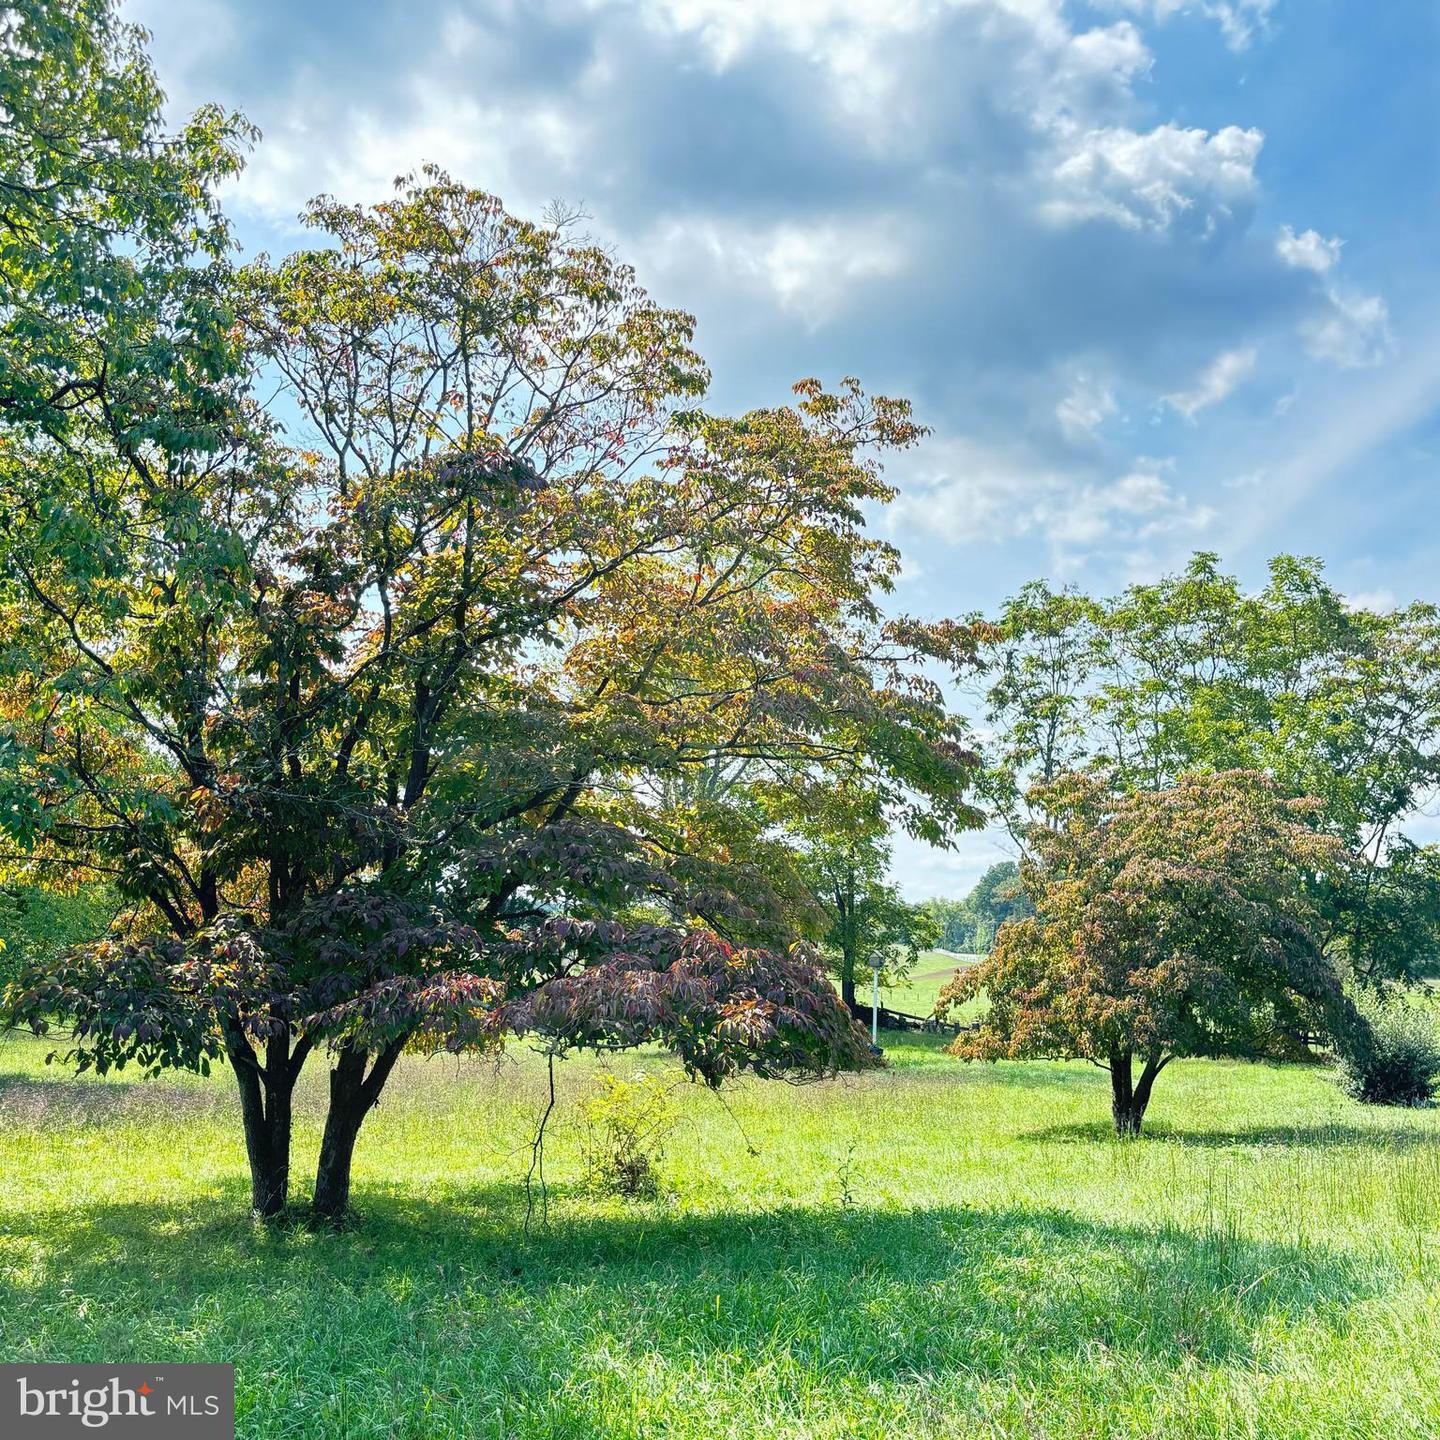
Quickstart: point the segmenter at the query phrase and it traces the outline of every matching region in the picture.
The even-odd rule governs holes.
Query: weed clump
[[[677,1112],[670,1098],[670,1088],[655,1077],[640,1072],[628,1079],[609,1074],[600,1075],[593,1091],[579,1103],[582,1126],[582,1152],[586,1185],[593,1190],[630,1199],[654,1198],[659,1192],[665,1141],[677,1120]]]

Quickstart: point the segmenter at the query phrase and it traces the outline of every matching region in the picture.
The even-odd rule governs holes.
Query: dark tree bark
[[[858,1017],[860,1013],[857,997],[857,971],[856,954],[857,948],[854,919],[854,877],[852,866],[847,875],[836,879],[833,885],[833,897],[836,909],[837,922],[835,929],[838,936],[840,955],[841,998],[852,1014]]]
[[[1112,1113],[1117,1137],[1135,1137],[1141,1134],[1144,1116],[1149,1105],[1154,1081],[1171,1057],[1154,1054],[1147,1056],[1137,1081],[1133,1072],[1133,1055],[1130,1050],[1112,1052],[1109,1065],[1112,1089]]]
[[[261,1065],[254,1049],[238,1030],[227,1030],[227,1047],[240,1095],[243,1125],[252,1184],[252,1209],[256,1215],[269,1220],[282,1215],[288,1202],[289,1175],[294,1085],[309,1044],[303,1041],[292,1056],[287,1036],[272,1041],[267,1048],[265,1065]]]
[[[367,1051],[349,1046],[340,1049],[330,1073],[330,1101],[323,1133],[312,1205],[313,1216],[322,1223],[333,1224],[343,1221],[349,1209],[353,1155],[358,1134],[366,1114],[378,1103],[380,1093],[406,1042],[402,1039],[393,1042],[371,1060]]]

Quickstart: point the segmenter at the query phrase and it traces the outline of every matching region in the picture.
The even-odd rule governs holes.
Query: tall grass
[[[964,1067],[918,1036],[891,1047],[891,1071],[807,1088],[743,1083],[722,1098],[682,1085],[657,1199],[630,1203],[585,1188],[575,1103],[604,1067],[586,1059],[561,1066],[562,1111],[546,1168],[553,1181],[550,1226],[525,1240],[521,1228],[526,1145],[542,1103],[541,1068],[523,1051],[500,1063],[408,1060],[363,1133],[355,1183],[361,1228],[341,1235],[255,1228],[245,1217],[243,1158],[228,1080],[71,1081],[39,1065],[40,1047],[17,1040],[0,1049],[1,1347],[7,1359],[233,1360],[238,1368],[241,1434],[250,1437],[799,1437],[1428,1437],[1440,1433],[1440,1130],[1435,1113],[1366,1110],[1317,1070],[1204,1062],[1172,1065],[1157,1088],[1147,1140],[1112,1139],[1104,1074],[1084,1065]],[[318,1148],[319,1074],[302,1100],[296,1172],[304,1177]],[[621,1062],[672,1078],[662,1056]]]

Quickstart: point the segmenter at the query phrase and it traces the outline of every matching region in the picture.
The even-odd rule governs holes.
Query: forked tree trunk
[[[1134,1077],[1132,1065],[1132,1051],[1126,1050],[1112,1052],[1110,1064],[1112,1091],[1112,1113],[1117,1137],[1135,1137],[1141,1134],[1144,1116],[1149,1104],[1154,1081],[1170,1057],[1153,1054],[1147,1057],[1138,1079]]]
[[[350,1208],[351,1173],[355,1146],[365,1115],[379,1102],[380,1093],[405,1043],[401,1038],[376,1055],[367,1075],[368,1051],[350,1046],[340,1049],[330,1073],[330,1100],[318,1161],[312,1211],[316,1219],[329,1225],[342,1221]]]
[[[252,1208],[257,1216],[270,1220],[282,1214],[288,1202],[292,1096],[288,1093],[281,1095],[271,1091],[260,1114],[252,1116],[242,1097],[242,1108],[245,1112],[245,1131],[252,1186]]]
[[[304,1055],[290,1056],[288,1037],[270,1042],[263,1070],[252,1047],[238,1030],[227,1032],[227,1049],[240,1094],[243,1125],[252,1184],[252,1209],[257,1216],[270,1220],[283,1214],[288,1198],[293,1102],[293,1089]]]
[[[363,1115],[361,1104],[366,1058],[365,1051],[346,1048],[339,1053],[329,1078],[330,1098],[319,1156],[312,1207],[315,1217],[333,1222],[343,1217],[349,1207],[351,1173],[354,1149]]]

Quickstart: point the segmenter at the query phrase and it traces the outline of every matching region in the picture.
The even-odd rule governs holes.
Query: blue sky
[[[1247,579],[1280,549],[1322,556],[1346,593],[1371,604],[1440,597],[1434,473],[1440,440],[1440,8],[1430,0],[501,0],[440,4],[133,0],[176,114],[210,98],[243,109],[265,136],[227,202],[248,251],[301,244],[295,214],[313,192],[378,200],[395,175],[431,159],[529,214],[556,198],[585,208],[593,231],[631,260],[658,299],[696,312],[720,407],[773,403],[798,376],[857,374],[872,389],[910,395],[934,436],[890,471],[903,496],[883,525],[909,562],[897,603],[926,616],[989,608],[1026,579],[1042,575],[1110,591],[1211,548]],[[962,889],[1002,848],[984,833],[947,855],[901,846],[898,876],[914,895]]]

